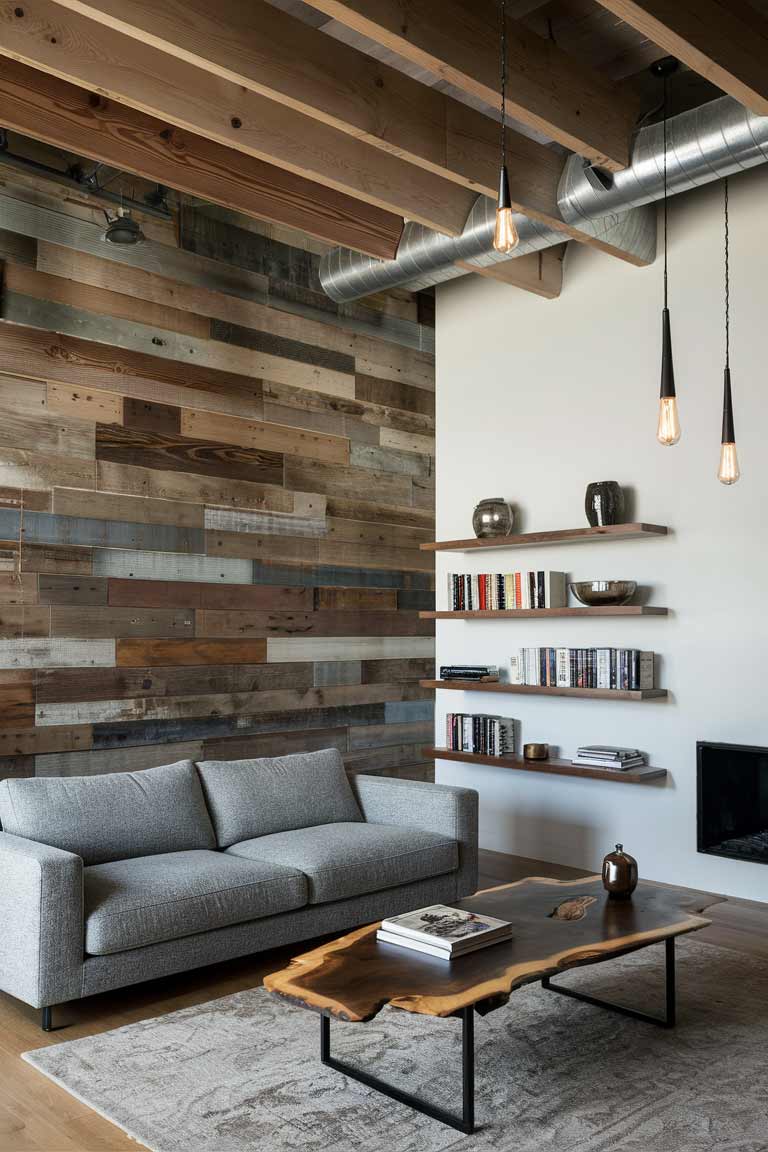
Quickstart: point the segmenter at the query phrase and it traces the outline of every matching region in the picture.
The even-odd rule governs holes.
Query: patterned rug
[[[25,1053],[24,1059],[154,1152],[464,1152],[768,1152],[768,962],[683,938],[678,945],[679,1024],[669,1032],[544,991],[538,983],[515,992],[506,1007],[476,1021],[477,1134],[466,1137],[319,1064],[319,1017],[256,989],[94,1036]],[[449,1108],[460,1102],[460,1028],[457,1021],[428,1018],[389,1009],[367,1025],[331,1023],[333,1054]],[[576,986],[650,1010],[661,1001],[663,949],[656,947],[599,966],[577,970],[561,979]]]

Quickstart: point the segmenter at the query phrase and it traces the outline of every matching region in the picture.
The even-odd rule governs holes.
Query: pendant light
[[[677,61],[670,56],[655,63],[652,67],[653,73],[663,79],[663,184],[664,188],[663,203],[663,289],[664,297],[662,315],[662,354],[660,395],[657,438],[662,445],[671,446],[678,442],[681,434],[676,395],[668,297],[668,203],[667,156],[668,76],[677,69]]]
[[[501,97],[500,101],[501,119],[501,159],[498,196],[493,246],[496,251],[507,254],[517,246],[519,238],[513,217],[506,160],[506,137],[505,112],[507,57],[506,30],[506,0],[500,0],[501,35],[500,39],[501,63]]]
[[[720,461],[718,472],[718,479],[722,484],[731,485],[738,481],[740,474],[735,438],[732,399],[730,364],[730,337],[729,262],[729,215],[728,182],[727,176],[724,181],[724,222],[725,244],[725,356],[722,427]]]

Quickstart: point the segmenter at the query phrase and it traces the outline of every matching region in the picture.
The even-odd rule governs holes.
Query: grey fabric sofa
[[[50,1026],[50,1005],[353,926],[435,902],[449,902],[475,891],[477,884],[477,794],[472,790],[372,776],[347,777],[338,751],[329,750],[271,759],[195,763],[184,761],[137,772],[91,777],[4,780],[0,790],[0,989],[43,1010],[43,1027]]]

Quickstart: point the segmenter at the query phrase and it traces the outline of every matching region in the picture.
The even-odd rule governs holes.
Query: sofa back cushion
[[[215,847],[215,839],[198,775],[192,760],[186,760],[146,770],[85,777],[55,777],[5,780],[0,783],[0,820],[4,831],[77,854],[89,865],[148,855]]]
[[[246,840],[275,833],[324,824],[364,820],[348,780],[340,753],[335,748],[312,752],[288,755],[284,757],[202,762],[197,765],[202,781],[218,844],[222,848]]]

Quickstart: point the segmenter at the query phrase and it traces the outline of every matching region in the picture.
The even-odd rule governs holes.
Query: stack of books
[[[645,756],[638,749],[599,745],[588,745],[578,748],[576,757],[571,761],[575,765],[580,765],[598,767],[618,771],[624,771],[644,765],[646,761]]]
[[[531,571],[525,572],[478,574],[448,574],[448,603],[450,609],[457,611],[562,608],[567,605],[567,581],[565,573],[550,571]]]
[[[508,939],[512,936],[512,925],[508,922],[492,917],[442,905],[435,905],[383,921],[377,932],[377,940],[427,954],[444,960],[448,960]]]
[[[446,718],[446,746],[447,750],[466,752],[492,756],[501,756],[514,752],[515,721],[498,715],[449,713]]]
[[[456,679],[483,682],[499,682],[499,668],[495,665],[484,664],[486,665],[449,665],[440,667],[440,678],[446,680]]]
[[[510,682],[514,684],[543,687],[586,688],[621,690],[641,690],[654,688],[654,652],[631,649],[599,648],[522,648],[513,652],[511,659]]]

